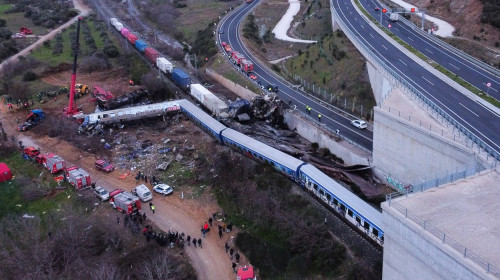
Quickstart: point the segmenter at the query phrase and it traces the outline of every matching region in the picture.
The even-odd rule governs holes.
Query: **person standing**
[[[240,256],[238,252],[236,252],[235,257],[236,263],[239,264]]]
[[[210,225],[211,228],[212,226],[212,224],[213,220],[211,216],[208,220]]]
[[[146,221],[146,213],[144,211],[143,216],[143,220]]]
[[[232,262],[232,268],[234,273],[236,273],[236,263],[234,262]]]
[[[188,247],[189,245],[190,247],[191,238],[189,234],[186,239]]]
[[[201,249],[202,247],[202,240],[200,237],[197,242],[198,242],[198,245]]]
[[[321,122],[321,114],[318,114],[318,121]]]
[[[151,203],[150,202],[150,207],[153,214],[155,213],[155,205]]]
[[[197,247],[197,245],[196,245],[197,243],[197,239],[195,238],[194,237],[192,241],[195,247]]]
[[[228,242],[226,242],[225,245],[225,252],[228,253],[229,247]]]
[[[229,251],[231,259],[232,261],[233,257],[234,250],[232,247]]]
[[[218,232],[220,239],[221,239],[223,235],[222,230],[222,228],[219,228]]]

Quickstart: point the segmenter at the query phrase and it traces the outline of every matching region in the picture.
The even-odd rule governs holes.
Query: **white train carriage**
[[[227,127],[216,120],[192,103],[184,99],[179,101],[180,106],[182,111],[186,113],[193,121],[202,127],[206,131],[222,143],[221,132],[222,131],[227,128]]]
[[[382,225],[382,213],[371,206],[312,165],[306,164],[300,167],[299,173],[299,177],[304,186],[338,212],[344,215],[348,221],[355,225],[367,235],[381,245],[383,245],[383,232],[380,226]]]
[[[221,136],[224,144],[238,150],[250,158],[268,163],[280,172],[285,174],[294,180],[298,178],[297,173],[298,169],[304,162],[254,139],[232,129],[228,128],[221,132]]]
[[[191,84],[190,89],[190,95],[196,99],[215,115],[219,117],[226,116],[229,109],[227,105],[209,90],[204,87],[203,85],[199,84]]]

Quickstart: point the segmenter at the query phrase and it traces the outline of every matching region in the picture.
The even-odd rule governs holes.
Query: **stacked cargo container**
[[[157,58],[159,57],[159,53],[155,50],[153,48],[147,47],[144,52],[146,57],[147,57],[150,62],[154,65],[157,66]]]

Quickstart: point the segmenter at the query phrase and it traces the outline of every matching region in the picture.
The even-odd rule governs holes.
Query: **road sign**
[[[411,13],[415,13],[415,8],[411,8]]]
[[[491,87],[492,83],[491,85],[491,82],[488,82],[486,85],[488,88]]]
[[[392,27],[390,23],[388,26],[388,28],[391,28]]]

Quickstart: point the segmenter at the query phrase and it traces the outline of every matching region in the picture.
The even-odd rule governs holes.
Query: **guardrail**
[[[431,234],[443,243],[447,245],[461,254],[465,258],[469,259],[483,269],[488,273],[498,277],[500,276],[500,270],[471,251],[439,230],[430,223],[419,217],[400,204],[391,200],[396,197],[388,197],[388,206],[393,208],[403,215],[407,219],[422,227],[423,229]]]
[[[330,3],[331,12],[337,23],[355,46],[365,57],[366,59],[377,63],[381,66],[378,70],[384,72],[392,77],[394,82],[402,87],[404,90],[423,101],[428,107],[440,115],[443,120],[455,127],[458,131],[466,136],[481,149],[487,153],[488,157],[492,156],[496,161],[500,161],[500,153],[491,147],[471,132],[433,102],[406,80],[388,66],[359,40],[356,35],[352,32],[342,20],[335,9],[332,0]]]

